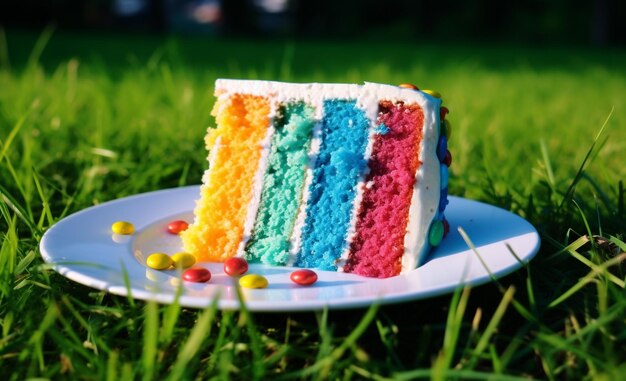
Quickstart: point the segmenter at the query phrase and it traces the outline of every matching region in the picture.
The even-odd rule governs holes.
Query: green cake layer
[[[275,130],[268,159],[268,167],[263,179],[263,188],[260,205],[252,236],[246,247],[247,257],[252,260],[274,265],[283,265],[287,262],[290,240],[300,201],[305,179],[305,167],[308,163],[308,157],[307,153],[310,146],[311,134],[314,123],[313,109],[303,103],[291,103],[280,108],[278,117],[275,126]]]

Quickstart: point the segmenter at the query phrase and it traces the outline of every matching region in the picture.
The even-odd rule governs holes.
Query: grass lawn
[[[0,369],[3,379],[262,379],[512,379],[618,379],[626,373],[626,324],[624,180],[626,176],[626,51],[552,47],[525,47],[364,42],[300,42],[234,41],[115,35],[10,32],[0,31]],[[92,205],[141,192],[198,183],[206,162],[202,138],[211,121],[212,83],[218,77],[269,79],[295,81],[412,83],[441,91],[451,112],[452,134],[451,194],[487,202],[512,211],[528,219],[542,234],[542,249],[528,267],[494,283],[427,300],[361,310],[281,314],[196,310],[131,300],[91,289],[68,280],[44,266],[37,248],[43,232],[61,218]]]

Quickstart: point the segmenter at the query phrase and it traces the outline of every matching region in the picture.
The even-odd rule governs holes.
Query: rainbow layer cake
[[[430,249],[440,243],[448,228],[443,214],[447,203],[448,168],[451,158],[446,144],[450,129],[438,94],[409,87],[367,83],[363,85],[310,83],[306,84],[221,79],[216,82],[216,104],[213,111],[217,126],[209,129],[206,138],[209,166],[203,177],[200,198],[196,204],[194,221],[182,235],[184,247],[200,261],[223,261],[233,256],[243,257],[250,262],[348,272],[370,277],[389,277],[413,270],[423,262]]]

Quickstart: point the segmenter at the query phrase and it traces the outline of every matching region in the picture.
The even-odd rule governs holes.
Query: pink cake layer
[[[378,122],[383,132],[376,136],[369,164],[370,171],[366,178],[366,183],[361,208],[357,216],[355,236],[351,244],[348,258],[343,270],[365,276],[381,278],[398,275],[401,269],[401,261],[404,251],[404,239],[408,223],[411,198],[415,181],[415,173],[421,164],[419,160],[419,151],[422,138],[422,129],[415,126],[422,126],[424,118],[423,111],[419,106],[381,101],[379,105],[379,115]]]

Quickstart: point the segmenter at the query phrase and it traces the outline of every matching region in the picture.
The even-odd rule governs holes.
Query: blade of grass
[[[171,371],[166,379],[173,380],[181,380],[190,361],[195,358],[203,342],[210,334],[213,322],[214,322],[217,310],[217,303],[219,296],[218,296],[213,299],[211,304],[200,314],[185,343],[180,350]]]
[[[0,27],[0,69],[4,69],[8,71],[11,69],[10,64],[8,45],[6,34],[4,28]]]
[[[495,333],[507,309],[513,298],[515,291],[515,286],[510,286],[506,291],[487,326],[481,336],[472,353],[472,356],[468,364],[468,368],[473,369],[487,347],[491,338]]]
[[[600,150],[594,150],[594,149],[605,129],[615,109],[613,106],[610,112],[588,150],[577,172],[565,193],[562,200],[557,209],[557,210],[561,210],[565,204],[569,202],[573,195],[574,190],[576,186],[581,179],[584,172],[589,162],[591,162]],[[601,146],[604,144],[603,142]]]
[[[471,287],[466,287],[462,288],[458,287],[455,291],[451,300],[446,323],[443,342],[443,346],[433,364],[432,367],[433,372],[432,377],[433,380],[444,380],[449,377],[449,373],[452,368],[452,362],[454,358],[461,329],[463,317],[468,303]]]
[[[546,144],[544,139],[540,139],[540,148],[545,168],[546,173],[546,177],[548,181],[548,183],[553,190],[557,188],[553,170]]]
[[[157,362],[157,345],[159,336],[158,331],[159,309],[157,304],[154,300],[149,300],[144,308],[143,343],[141,351],[143,380],[153,380],[158,373],[155,365]]]
[[[607,261],[600,265],[593,265],[592,270],[585,277],[580,280],[573,286],[562,294],[548,305],[548,308],[553,308],[568,299],[586,285],[592,282],[597,281],[596,277],[603,275],[608,277],[606,278],[612,278],[607,276],[607,269],[612,266],[620,264],[622,261],[626,260],[626,253],[618,256]],[[625,288],[625,282],[619,279],[612,281],[621,288]]]
[[[28,58],[26,66],[30,68],[34,67],[38,64],[42,54],[44,50],[52,36],[56,28],[52,25],[47,25],[44,29],[34,45]]]

